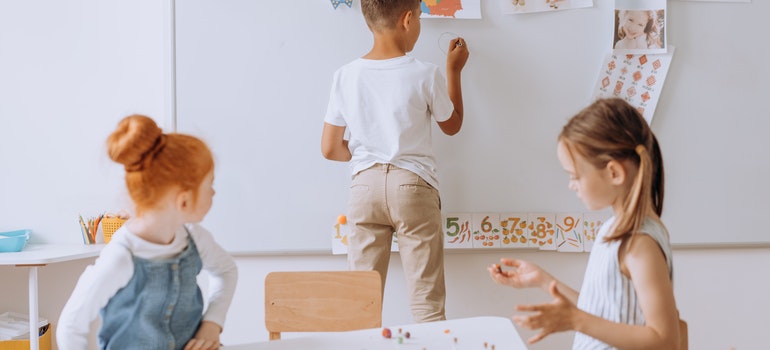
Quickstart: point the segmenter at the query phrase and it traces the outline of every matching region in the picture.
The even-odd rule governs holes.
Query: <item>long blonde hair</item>
[[[664,172],[662,156],[657,139],[640,113],[623,99],[617,98],[609,98],[598,100],[582,110],[568,121],[558,138],[571,152],[576,152],[585,158],[595,167],[599,169],[603,168],[611,161],[628,161],[639,168],[631,187],[623,202],[623,212],[616,222],[613,231],[605,237],[607,241],[622,240],[637,232],[650,207],[658,217],[662,214],[664,193]]]

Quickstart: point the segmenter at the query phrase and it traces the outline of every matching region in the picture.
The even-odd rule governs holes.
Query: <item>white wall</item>
[[[93,0],[44,1],[28,2],[0,0],[0,160],[0,230],[31,227],[41,234],[40,241],[74,243],[79,241],[77,229],[69,226],[79,211],[96,209],[111,205],[120,194],[120,171],[103,159],[103,140],[120,116],[140,111],[166,121],[168,104],[165,85],[164,14],[165,0],[124,0],[108,2]],[[770,342],[770,279],[770,248],[675,250],[675,291],[682,316],[690,323],[690,349],[765,349]],[[262,281],[268,272],[276,270],[322,270],[345,269],[344,258],[339,256],[243,256],[237,258],[241,276],[223,337],[224,343],[235,344],[268,339],[262,318],[263,302]],[[498,252],[449,253],[447,257],[448,316],[452,318],[481,315],[509,316],[515,304],[546,301],[547,297],[535,291],[516,291],[495,285],[487,276],[485,267],[499,258]],[[40,314],[56,323],[60,312],[82,271],[93,259],[46,266],[40,269]],[[411,323],[398,255],[393,256],[385,298],[384,325]],[[529,251],[515,254],[541,264],[577,288],[588,256]],[[0,267],[0,311],[27,312],[26,268]],[[531,349],[569,349],[571,334],[560,334],[552,337]],[[98,173],[98,186],[85,186],[85,170]],[[521,330],[526,338],[531,332]]]
[[[766,349],[770,341],[770,279],[766,270],[770,263],[770,248],[751,249],[675,250],[675,291],[681,316],[689,322],[690,349],[728,349],[732,347],[739,350]],[[264,307],[263,280],[268,272],[279,270],[336,270],[345,268],[344,256],[257,256],[237,258],[241,276],[222,338],[223,342],[230,345],[267,340],[268,334],[264,327],[263,314]],[[448,294],[447,313],[449,318],[489,315],[510,316],[516,303],[547,302],[547,297],[535,290],[519,291],[495,285],[489,278],[484,267],[500,258],[500,252],[449,253],[446,260]],[[91,260],[52,265],[40,269],[40,315],[55,322],[80,273]],[[411,323],[402,271],[398,255],[394,253],[386,287],[383,322],[385,326]],[[588,255],[540,252],[522,252],[516,256],[537,262],[577,288],[580,282]],[[1,292],[0,311],[27,312],[26,272],[24,268],[0,267]],[[565,333],[552,336],[529,349],[566,349],[570,347],[572,335]],[[523,337],[529,337],[535,333],[525,330],[520,330]]]

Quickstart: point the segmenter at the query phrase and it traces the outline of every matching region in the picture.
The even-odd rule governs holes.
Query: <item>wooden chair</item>
[[[267,275],[265,281],[265,323],[271,341],[281,339],[281,332],[322,332],[345,331],[380,327],[382,323],[382,291],[380,274],[375,271],[313,271],[311,272],[272,272]]]

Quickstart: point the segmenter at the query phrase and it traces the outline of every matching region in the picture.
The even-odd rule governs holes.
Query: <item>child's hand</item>
[[[203,321],[200,326],[195,335],[185,346],[183,350],[215,350],[220,348],[220,341],[219,336],[221,332],[221,327],[215,323],[208,321]]]
[[[461,71],[465,65],[468,59],[469,55],[467,44],[463,38],[458,37],[450,41],[447,56],[447,70],[457,72]]]
[[[535,343],[553,333],[575,329],[577,314],[579,311],[574,304],[558,291],[556,282],[552,281],[549,286],[549,292],[555,298],[550,303],[535,305],[517,305],[516,308],[519,311],[535,312],[529,315],[517,315],[512,318],[515,323],[522,327],[533,330],[541,328],[541,332],[528,340],[529,345]]]
[[[540,287],[545,289],[548,283],[554,279],[550,275],[537,265],[524,260],[514,259],[508,259],[502,258],[500,264],[494,264],[488,267],[491,278],[498,284],[507,285],[518,288]],[[503,270],[502,266],[512,267],[515,269],[507,270]]]

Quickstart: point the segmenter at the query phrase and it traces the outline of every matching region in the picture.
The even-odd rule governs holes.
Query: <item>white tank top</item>
[[[604,238],[615,220],[614,216],[602,226],[598,234],[590,255],[578,300],[577,307],[584,311],[613,322],[634,325],[645,325],[645,318],[639,306],[633,282],[621,273],[618,257],[618,251],[621,241],[604,242]],[[669,276],[673,281],[673,269],[671,247],[668,234],[664,226],[657,220],[647,217],[642,223],[639,232],[649,235],[658,243],[664,253],[668,266]],[[611,346],[577,331],[573,345],[573,350],[580,349],[615,349]]]

